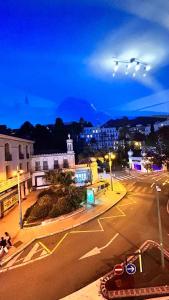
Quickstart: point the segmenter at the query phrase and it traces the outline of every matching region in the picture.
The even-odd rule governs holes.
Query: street
[[[162,189],[160,196],[160,203],[163,231],[164,247],[169,248],[168,214],[166,209],[168,198],[163,192],[164,187],[163,183],[167,181],[168,175],[157,177],[157,176],[137,178],[121,178],[125,176],[122,172],[116,175],[117,180],[123,180],[128,192],[125,198],[107,212],[99,217],[83,225],[71,230],[36,241],[6,265],[4,266],[4,272],[0,273],[1,287],[0,299],[19,299],[23,300],[34,299],[44,300],[45,299],[54,300],[59,299],[81,288],[95,280],[111,270],[115,264],[123,261],[126,254],[135,252],[141,244],[148,239],[152,240],[159,241],[157,218],[157,210],[155,194],[155,184],[159,184]],[[5,271],[10,266],[10,270]]]

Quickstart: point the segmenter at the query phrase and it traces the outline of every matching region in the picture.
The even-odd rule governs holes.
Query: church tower
[[[74,154],[73,145],[73,139],[70,139],[70,134],[68,134],[68,139],[66,140],[67,144],[67,153],[72,154]]]

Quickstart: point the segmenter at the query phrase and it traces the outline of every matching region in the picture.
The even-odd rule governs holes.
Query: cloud
[[[145,0],[139,1],[139,5],[136,5],[136,2],[132,0],[120,0],[112,2],[112,5],[122,10],[126,11],[139,17],[158,24],[168,30],[169,30],[169,1],[163,0]]]
[[[167,89],[160,92],[152,94],[148,96],[137,99],[125,105],[125,111],[138,112],[138,111],[143,112],[149,111],[154,112],[160,112],[166,114],[168,114],[169,112],[169,89]],[[120,109],[122,112],[124,108],[120,108]]]
[[[112,78],[113,68],[114,66],[113,57],[123,60],[128,60],[134,57],[142,61],[151,65],[152,67],[151,71],[147,77],[137,76],[133,79],[131,76],[131,80],[136,80],[141,84],[150,88],[155,92],[163,89],[163,85],[156,79],[156,76],[162,67],[168,65],[169,53],[168,41],[169,39],[169,32],[159,25],[161,21],[157,21],[158,25],[145,21],[133,17],[128,23],[122,23],[121,27],[111,31],[105,38],[105,40],[100,41],[100,47],[98,47],[94,53],[92,53],[88,60],[88,65],[94,76],[98,77],[103,80],[114,81],[117,79]],[[149,3],[150,8],[147,8],[147,19],[154,21],[156,16],[161,14],[161,10],[159,8],[159,1],[145,1],[139,2],[145,5],[135,5],[135,1],[130,1],[125,1],[112,2],[114,3],[118,3],[117,7],[126,10],[136,10],[135,15],[141,15],[147,6],[146,2]],[[121,66],[118,71],[118,75],[117,80],[125,80],[124,75],[126,65]],[[165,15],[169,7],[169,1],[167,5],[162,4],[162,14]],[[153,6],[155,2],[156,10]]]

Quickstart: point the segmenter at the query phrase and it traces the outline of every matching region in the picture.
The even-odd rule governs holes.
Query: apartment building
[[[84,127],[84,129],[80,136],[83,140],[84,139],[87,144],[91,144],[89,145],[94,149],[99,149],[106,148],[104,149],[114,148],[114,150],[117,146],[119,134],[119,131],[115,128],[117,127],[108,127],[110,128],[102,127]]]
[[[33,141],[28,140],[6,135],[0,134],[0,218],[14,205],[18,202],[18,193],[17,186],[18,182],[17,175],[17,168],[21,171],[19,176],[20,184],[20,191],[21,199],[24,199],[28,194],[31,189],[32,184],[30,171],[31,167],[31,156],[33,153]]]

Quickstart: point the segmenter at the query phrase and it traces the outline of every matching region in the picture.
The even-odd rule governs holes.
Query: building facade
[[[165,126],[169,126],[169,118],[167,119],[162,122],[158,122],[154,123],[154,131],[156,132],[157,131],[161,128]]]
[[[42,188],[49,185],[46,183],[45,176],[45,172],[49,170],[64,169],[74,169],[75,167],[75,154],[73,150],[73,140],[71,139],[69,134],[67,141],[67,152],[63,153],[43,154],[37,155],[33,155],[31,159],[32,179],[32,183],[34,187]]]
[[[119,137],[119,131],[115,128],[117,127],[107,127],[109,128],[103,127],[84,127],[83,131],[80,136],[81,138],[85,140],[85,142],[89,145],[94,149],[103,149],[101,148],[108,149],[113,147],[114,151],[117,146],[118,139]]]
[[[20,191],[21,199],[24,199],[28,194],[31,189],[32,184],[31,181],[31,173],[30,175],[31,167],[31,156],[33,153],[33,141],[28,140],[6,135],[0,134],[0,218],[14,205],[18,202],[18,196],[17,183],[18,185],[17,169],[22,171],[19,177],[20,183]]]

